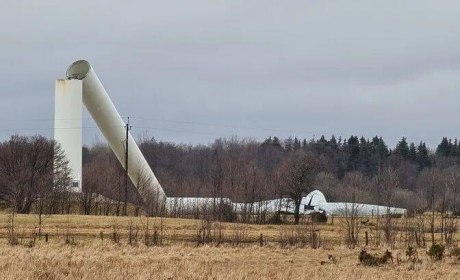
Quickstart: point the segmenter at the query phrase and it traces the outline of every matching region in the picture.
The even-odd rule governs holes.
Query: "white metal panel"
[[[72,189],[75,191],[81,192],[82,188],[82,81],[78,80],[72,80],[58,79],[55,83],[55,123],[54,138],[61,146],[64,151],[69,162],[69,166],[72,171]]]
[[[406,209],[392,207],[388,208],[385,206],[358,203],[336,202],[327,202],[325,196],[318,190],[314,190],[306,196],[302,198],[300,208],[300,214],[309,214],[315,212],[324,212],[329,215],[336,215],[340,216],[349,215],[350,212],[355,211],[357,216],[386,215],[387,213],[394,214],[406,214]],[[255,213],[262,212],[274,213],[279,211],[283,213],[287,213],[294,214],[295,210],[295,206],[294,201],[290,198],[283,198],[271,200],[259,201],[252,203],[234,203],[228,198],[223,198],[224,203],[231,205],[233,210],[238,213],[251,212]],[[177,197],[170,197],[166,199],[166,208],[168,212],[175,211],[192,211],[201,210],[205,208],[212,209],[214,201],[220,204],[221,198]]]
[[[318,205],[318,210],[324,211],[328,214],[331,214],[341,216],[350,215],[353,213],[357,213],[354,215],[361,216],[371,216],[391,214],[406,214],[406,209],[391,207],[387,208],[386,206],[366,204],[356,203],[338,202],[334,203],[330,202],[328,203],[322,203]]]

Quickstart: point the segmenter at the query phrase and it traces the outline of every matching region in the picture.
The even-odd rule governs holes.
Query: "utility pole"
[[[128,169],[129,141],[129,131],[131,128],[129,124],[129,116],[125,128],[126,128],[125,147],[125,187],[124,202],[123,215],[126,216],[127,216],[128,193]]]

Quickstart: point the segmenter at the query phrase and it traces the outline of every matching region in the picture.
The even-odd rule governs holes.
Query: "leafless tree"
[[[225,173],[224,166],[222,161],[222,157],[219,152],[217,147],[214,152],[213,163],[212,161],[210,173],[210,178],[212,186],[213,196],[212,194],[213,200],[213,219],[221,221],[222,217],[223,194],[223,186],[225,178]]]
[[[439,186],[443,184],[443,178],[441,172],[438,168],[434,167],[429,169],[423,170],[418,177],[417,183],[417,187],[425,192],[426,197],[431,214],[430,221],[430,227],[431,239],[433,245],[435,242],[435,219],[437,210],[436,209],[437,202],[439,201]]]
[[[440,187],[441,195],[441,238],[448,246],[452,246],[453,239],[457,229],[457,220],[454,213],[456,209],[456,201],[458,201],[458,191],[460,183],[460,171],[458,166],[452,166],[442,171],[443,176],[443,183]]]
[[[147,216],[163,216],[164,212],[165,202],[161,200],[164,199],[159,192],[159,187],[155,186],[156,182],[152,182],[150,177],[147,174],[147,170],[138,170],[137,180],[137,193],[134,194],[135,210],[135,215],[140,215],[141,209],[143,208]]]
[[[383,202],[386,207],[385,219],[384,220],[383,229],[387,246],[390,246],[393,238],[393,225],[392,223],[393,213],[391,213],[391,208],[394,204],[395,195],[399,187],[399,180],[398,175],[395,170],[390,167],[386,167],[381,173],[378,188],[381,188],[380,192]]]
[[[68,214],[69,210],[71,193],[71,171],[68,165],[68,162],[64,151],[59,144],[52,141],[52,157],[51,172],[47,172],[41,176],[41,183],[38,183],[35,191],[38,196],[35,205],[35,210],[38,226],[38,236],[41,237],[42,233],[42,227],[44,220],[54,213],[58,213],[64,204]]]
[[[32,206],[36,203],[36,208],[39,213],[43,213],[47,209],[48,212],[54,212],[58,204],[68,199],[68,193],[70,185],[70,172],[64,152],[58,144],[41,136],[37,136],[29,137],[14,135],[7,141],[0,144],[0,196],[12,206],[19,213],[28,213],[32,210]]]
[[[114,208],[116,215],[121,215],[122,205],[124,197],[124,170],[110,149],[104,145],[98,145],[90,149],[91,156],[91,160],[85,163],[83,170],[83,192],[80,198],[80,204],[82,208],[82,212],[88,214],[93,210],[97,211],[96,203],[99,207],[103,207],[103,211],[104,215],[109,215]]]
[[[26,205],[31,204],[30,197],[31,192],[28,188],[30,181],[29,169],[27,156],[29,152],[29,138],[15,135],[7,141],[0,144],[0,182],[1,186],[0,190],[2,199],[14,208],[19,213],[27,212]]]
[[[98,165],[100,163],[95,160],[83,166],[83,173],[82,192],[79,197],[79,200],[81,208],[81,212],[85,215],[90,215],[94,209],[95,214],[97,215],[98,209],[98,194],[97,196],[99,186],[100,176],[100,169]]]
[[[294,202],[295,207],[294,216],[295,224],[298,224],[300,219],[300,204],[303,197],[307,194],[312,191],[316,176],[319,171],[319,161],[315,158],[302,152],[297,152],[281,163],[281,168],[283,168],[286,179],[285,191]]]
[[[358,240],[360,228],[359,213],[361,209],[361,204],[364,199],[366,185],[368,184],[368,180],[359,172],[352,172],[346,174],[344,178],[340,187],[343,194],[342,197],[343,201],[347,201],[344,205],[342,212],[343,219],[341,220],[345,233],[345,240],[349,248],[355,248],[358,244]]]
[[[331,201],[337,200],[342,196],[342,191],[339,187],[338,189],[339,184],[339,180],[334,176],[334,174],[327,172],[320,172],[317,176],[315,182],[315,189],[317,189],[321,191],[327,198],[333,200]]]

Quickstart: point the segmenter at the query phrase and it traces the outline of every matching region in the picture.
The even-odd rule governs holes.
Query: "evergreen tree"
[[[415,163],[417,159],[417,150],[415,145],[412,141],[410,144],[409,151],[409,159],[408,157],[409,161],[410,161]]]
[[[382,137],[375,136],[372,140],[371,146],[372,148],[372,153],[378,156],[379,159],[382,159],[388,156],[389,155],[389,151],[387,146],[382,138]]]
[[[270,146],[272,143],[272,139],[270,135],[269,138],[265,139],[261,146],[263,147]]]
[[[431,160],[430,162],[428,150],[426,147],[425,143],[421,141],[418,148],[417,159],[420,169],[422,169],[431,165]]]
[[[279,138],[275,136],[274,135],[272,144],[274,147],[281,148],[281,144]]]
[[[452,143],[446,138],[448,137],[443,137],[441,142],[438,146],[436,150],[436,155],[447,157],[451,155],[451,151]]]
[[[372,150],[370,142],[363,137],[361,137],[360,140],[360,169],[367,175],[371,175],[372,173],[372,165],[373,165],[371,157],[372,157]]]
[[[395,153],[396,153],[401,156],[404,160],[407,160],[409,156],[409,146],[406,140],[406,137],[403,137],[401,141],[399,141],[395,149]]]
[[[330,143],[330,147],[334,150],[336,150],[338,148],[338,144],[336,139],[334,135],[333,134],[329,142]]]
[[[348,155],[348,164],[347,171],[354,171],[358,170],[359,162],[359,156],[360,152],[359,141],[357,136],[351,136],[348,140],[346,144],[346,151]]]
[[[316,146],[317,151],[321,154],[325,152],[328,145],[328,142],[325,138],[323,134],[318,141],[317,141],[315,146]]]
[[[290,137],[284,141],[284,147],[286,151],[291,151],[293,150],[294,142],[292,138],[293,137]]]
[[[451,155],[454,157],[458,157],[460,156],[459,151],[459,145],[457,137],[456,139],[455,137],[454,142],[451,149]]]
[[[300,140],[296,137],[294,139],[294,150],[300,150],[301,148],[301,144]]]

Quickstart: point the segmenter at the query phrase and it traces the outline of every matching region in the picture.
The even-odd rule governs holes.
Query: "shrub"
[[[451,256],[459,257],[460,255],[460,248],[453,248],[450,253]]]
[[[237,221],[237,215],[233,210],[232,205],[227,203],[223,203],[222,206],[221,211],[222,209],[222,221],[225,222],[233,222]]]
[[[416,251],[413,247],[409,246],[406,250],[406,256],[407,260],[415,264],[416,262],[420,262],[420,258],[419,260],[417,249]]]
[[[366,250],[363,249],[360,253],[359,258],[360,263],[367,266],[376,266],[387,263],[389,259],[393,260],[392,253],[387,250],[381,257],[369,254]]]
[[[279,225],[283,223],[281,219],[281,215],[279,213],[275,213],[275,214],[269,216],[267,220],[266,221],[267,224],[274,224]]]
[[[389,217],[393,219],[398,219],[402,218],[403,214],[392,213],[388,215],[384,215],[383,217],[385,218]]]
[[[458,210],[454,210],[452,213],[453,215],[457,217],[460,216],[460,210],[456,209]]]
[[[426,253],[432,258],[430,259],[438,261],[443,259],[444,255],[445,246],[440,244],[434,244],[428,249],[430,250]]]
[[[326,223],[327,221],[327,217],[325,213],[321,212],[314,212],[310,214],[309,214],[311,218],[311,221],[315,223]]]
[[[416,255],[417,253],[417,252],[413,247],[409,246],[406,251],[406,255],[409,259],[410,258]]]

